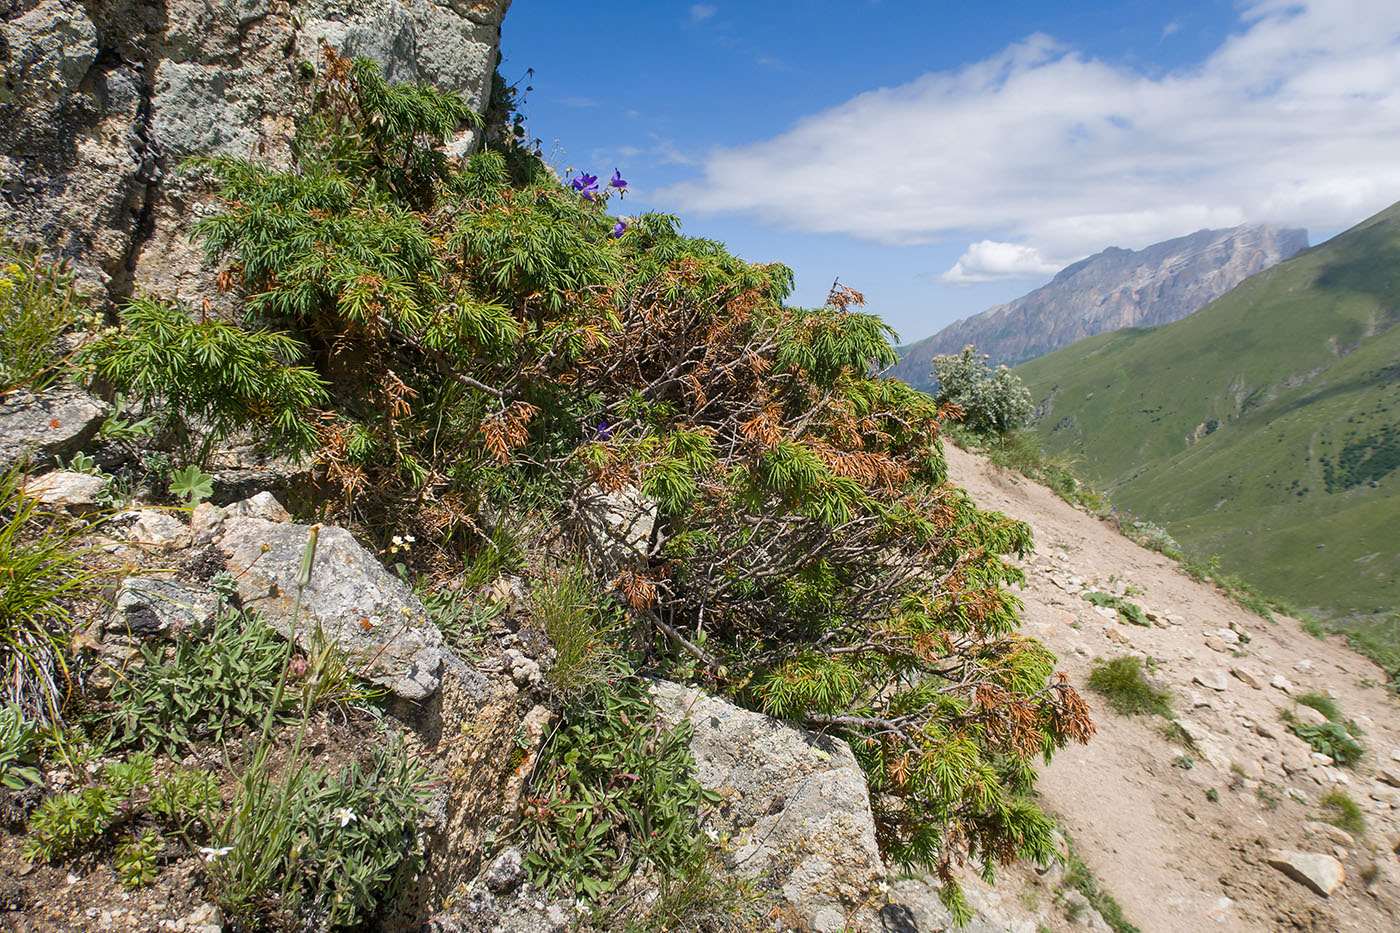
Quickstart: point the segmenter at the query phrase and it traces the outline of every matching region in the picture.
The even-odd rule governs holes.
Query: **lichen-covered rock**
[[[201,631],[212,621],[218,606],[218,598],[205,586],[151,577],[133,577],[124,581],[118,592],[113,613],[106,623],[107,631],[136,638],[165,637],[179,631]]]
[[[189,239],[193,224],[214,207],[196,177],[175,172],[187,156],[225,154],[285,161],[295,128],[291,122],[323,42],[378,61],[393,82],[419,81],[460,93],[480,113],[489,95],[507,0],[318,0],[281,5],[259,0],[172,0],[168,2],[43,0],[36,4],[11,4],[0,16],[4,77],[0,87],[0,136],[7,141],[0,159],[0,222],[13,236],[45,245],[73,263],[83,289],[99,298],[120,299],[138,291],[223,306],[230,299],[217,291],[200,246]],[[452,144],[457,153],[470,151],[477,137],[465,127]]]
[[[876,841],[866,779],[847,744],[741,708],[692,688],[658,681],[651,690],[661,716],[672,725],[686,720],[693,726],[690,749],[695,758],[697,778],[704,787],[720,794],[719,816],[729,840],[724,853],[726,867],[765,886],[788,904],[809,930],[880,929],[874,911],[886,873]]]
[[[320,531],[310,582],[301,597],[300,614],[295,620],[295,638],[302,647],[310,646],[316,625],[349,656],[352,670],[408,700],[423,700],[437,691],[444,653],[442,637],[419,600],[402,580],[392,575],[344,529],[325,525]],[[267,621],[286,636],[292,629],[298,576],[311,527],[231,514],[222,521],[214,543],[236,580],[243,607],[262,612]]]
[[[583,535],[597,553],[615,566],[630,567],[644,562],[649,553],[660,504],[633,486],[609,493],[595,483],[574,500]]]
[[[48,466],[58,457],[69,457],[78,452],[95,436],[111,406],[75,387],[59,386],[38,393],[20,389],[0,399],[0,471],[25,461],[32,467]]]

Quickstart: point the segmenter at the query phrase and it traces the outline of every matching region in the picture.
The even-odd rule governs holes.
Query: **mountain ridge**
[[[1112,247],[1063,268],[1050,282],[1017,299],[952,324],[932,336],[902,348],[900,361],[890,373],[917,387],[930,386],[929,365],[934,356],[959,352],[968,343],[990,356],[993,364],[1015,365],[1042,356],[1083,338],[1131,326],[1151,326],[1181,319],[1257,273],[1307,248],[1306,230],[1265,225],[1243,225],[1235,228],[1201,231],[1134,250]]]

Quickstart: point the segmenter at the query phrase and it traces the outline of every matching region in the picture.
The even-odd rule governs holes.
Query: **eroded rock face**
[[[391,574],[344,529],[325,525],[320,531],[310,582],[302,595],[295,627],[296,642],[304,647],[310,646],[316,624],[349,655],[354,672],[408,700],[424,700],[438,689],[445,650],[442,637],[419,600],[402,580]],[[298,576],[311,527],[230,513],[220,524],[214,544],[235,579],[243,607],[262,612],[268,622],[285,636],[292,628]]]
[[[651,690],[661,716],[672,725],[687,720],[694,727],[689,747],[696,761],[696,775],[703,787],[721,793],[720,817],[730,837],[723,855],[727,869],[758,880],[791,907],[806,928],[816,931],[881,928],[873,911],[885,873],[876,840],[865,777],[847,744],[741,708],[693,688],[658,681]]]
[[[0,222],[11,234],[73,261],[82,287],[99,298],[118,299],[140,290],[164,297],[220,301],[200,247],[188,241],[193,224],[213,208],[192,177],[175,174],[188,156],[222,154],[285,160],[297,102],[310,84],[306,64],[320,64],[319,42],[379,61],[392,82],[421,81],[462,94],[479,113],[487,104],[507,0],[313,0],[309,3],[260,0],[171,0],[161,4],[127,0],[98,4],[65,0],[12,3],[0,22],[5,80],[0,86],[0,135],[8,141],[0,160]],[[470,151],[476,138],[467,130],[451,144],[458,153]]]

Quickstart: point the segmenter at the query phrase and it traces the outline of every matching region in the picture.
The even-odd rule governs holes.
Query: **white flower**
[[[408,543],[412,543],[416,542],[416,538],[412,535],[408,535],[403,538]]]
[[[705,835],[712,841],[717,841],[719,837],[718,831],[713,826],[706,826],[704,830]]]
[[[206,862],[212,862],[216,859],[227,855],[233,851],[233,846],[228,846],[216,848],[206,846],[199,849],[199,854],[203,857]]]
[[[394,535],[392,538],[392,543],[397,546],[401,546],[404,542],[403,536],[398,535]]]
[[[591,913],[591,907],[586,903],[579,902],[575,907],[576,913],[581,916],[586,916]]]
[[[342,807],[337,810],[333,815],[338,819],[342,828],[346,826],[351,822],[359,821],[357,816],[351,809]]]
[[[876,885],[876,889],[879,894],[882,895],[888,894],[890,890],[890,886],[887,882],[881,881]]]

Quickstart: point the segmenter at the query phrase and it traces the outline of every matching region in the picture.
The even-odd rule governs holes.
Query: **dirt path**
[[[1291,618],[1271,623],[1243,609],[1210,585],[1193,582],[1172,561],[1130,542],[1107,523],[1076,510],[1048,490],[947,444],[950,477],[982,506],[1030,523],[1037,549],[1024,563],[1024,631],[1049,645],[1081,690],[1096,660],[1134,654],[1148,662],[1155,680],[1170,689],[1177,718],[1195,739],[1195,751],[1166,738],[1163,718],[1118,716],[1086,689],[1100,731],[1090,745],[1065,749],[1043,771],[1040,786],[1046,806],[1059,817],[1094,876],[1122,905],[1126,918],[1146,933],[1200,930],[1400,930],[1400,810],[1400,752],[1400,702],[1381,687],[1382,670],[1339,642],[1311,637]],[[1329,692],[1343,712],[1362,726],[1367,754],[1354,768],[1333,767],[1287,731],[1279,711],[1298,708],[1289,695]],[[1344,865],[1346,881],[1328,897],[1315,893],[1265,861],[1269,848],[1331,855]],[[1319,822],[1319,801],[1335,788],[1351,796],[1364,809],[1368,830],[1358,839]],[[1124,624],[1080,597],[1093,590],[1121,593],[1157,618],[1149,627]]]

